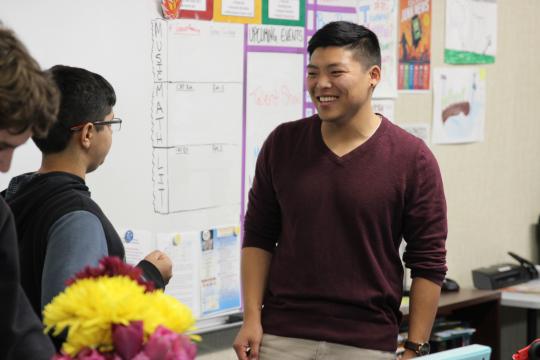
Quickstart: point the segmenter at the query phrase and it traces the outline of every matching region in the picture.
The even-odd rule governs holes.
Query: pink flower
[[[100,353],[97,350],[93,349],[85,349],[78,353],[76,360],[106,360],[106,358]]]
[[[180,335],[160,325],[150,337],[144,349],[144,353],[152,360],[191,360],[195,359],[196,353],[196,346],[185,336]]]
[[[128,326],[120,325],[113,325],[112,330],[112,336],[114,347],[117,353],[122,359],[131,360],[135,355],[139,353],[143,344],[143,321],[132,321]]]
[[[151,359],[143,352],[142,352],[138,354],[131,360],[153,360]]]

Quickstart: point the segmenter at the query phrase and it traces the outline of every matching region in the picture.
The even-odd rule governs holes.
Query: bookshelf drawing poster
[[[398,45],[399,51],[398,82],[398,89],[415,91],[422,90],[429,90],[430,86],[431,48],[431,0],[400,0]]]

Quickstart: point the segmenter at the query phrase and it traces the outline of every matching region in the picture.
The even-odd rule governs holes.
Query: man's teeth
[[[320,102],[328,102],[333,101],[337,99],[337,97],[333,96],[323,96],[319,97]]]

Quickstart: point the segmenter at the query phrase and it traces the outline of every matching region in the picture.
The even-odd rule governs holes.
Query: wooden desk
[[[500,311],[501,295],[500,291],[467,289],[460,289],[460,292],[441,294],[437,316],[444,316],[450,319],[460,320],[469,322],[476,330],[471,342],[489,346],[492,348],[492,360],[499,360],[501,355],[500,352]],[[404,317],[404,321],[408,321],[408,308],[402,310]]]

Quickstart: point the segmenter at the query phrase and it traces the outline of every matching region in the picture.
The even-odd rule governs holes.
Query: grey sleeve
[[[47,246],[42,279],[41,305],[42,309],[58,294],[65,289],[65,281],[87,266],[96,266],[101,258],[108,254],[107,244],[105,234],[101,223],[97,216],[87,211],[82,210],[68,213],[56,221],[49,230]]]

